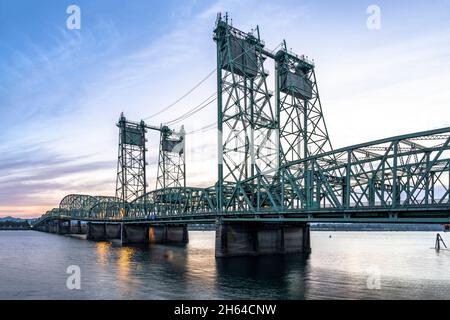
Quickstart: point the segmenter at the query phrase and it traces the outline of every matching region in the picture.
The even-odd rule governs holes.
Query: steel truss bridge
[[[121,200],[114,197],[97,197],[85,195],[68,195],[61,202],[59,207],[46,213],[40,220],[60,218],[76,220],[97,221],[193,222],[214,222],[217,218],[253,220],[290,220],[310,222],[373,222],[450,223],[450,127],[385,139],[344,148],[289,163],[280,167],[271,180],[264,174],[258,174],[246,180],[226,186],[221,211],[217,205],[217,188],[168,188],[152,191],[123,206]]]
[[[217,44],[217,64],[219,153],[218,180],[215,186],[207,188],[186,187],[179,183],[165,182],[166,187],[148,192],[137,193],[133,200],[121,193],[113,197],[82,195],[67,195],[58,207],[46,213],[36,222],[35,226],[54,220],[72,220],[96,222],[164,224],[169,223],[213,223],[219,221],[351,222],[398,223],[450,223],[450,127],[387,138],[334,150],[331,145],[320,102],[313,61],[288,51],[286,45],[275,54],[265,49],[257,28],[253,33],[245,33],[231,26],[226,18],[218,16],[214,38]],[[268,89],[267,80],[270,75],[263,65],[268,58],[275,62],[276,94]],[[142,165],[139,170],[145,170],[145,153]],[[140,189],[145,190],[145,172],[143,185]],[[125,189],[122,185],[115,189]]]

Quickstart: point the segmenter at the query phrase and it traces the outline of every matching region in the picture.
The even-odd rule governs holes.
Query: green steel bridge
[[[185,181],[184,134],[173,137],[174,131],[161,127],[161,147],[157,190],[146,191],[145,160],[145,123],[130,123],[122,116],[120,123],[119,165],[116,197],[111,197],[73,194],[65,197],[58,207],[44,214],[34,225],[36,229],[52,221],[84,221],[92,223],[139,224],[157,225],[172,224],[239,222],[284,223],[342,222],[399,223],[425,223],[450,224],[450,127],[392,137],[338,149],[332,149],[320,102],[314,62],[303,56],[290,52],[284,41],[279,52],[266,50],[258,28],[247,34],[231,26],[227,18],[219,15],[214,32],[214,39],[217,45],[217,74],[218,177],[216,185],[206,188],[187,187]],[[269,89],[268,80],[273,75],[264,67],[269,59],[275,64],[275,92]],[[174,152],[174,141],[184,144]],[[129,163],[140,164],[130,168]]]
[[[218,207],[218,186],[207,188],[168,188],[151,191],[124,205],[120,198],[83,195],[68,195],[61,202],[59,207],[44,214],[36,225],[50,219],[65,219],[91,221],[135,222],[140,221],[152,223],[173,222],[196,223],[214,223],[216,219],[263,220],[276,220],[312,222],[357,222],[450,223],[450,128],[443,128],[365,143],[313,156],[281,166],[270,179],[266,174],[259,174],[234,184],[225,184],[222,196],[223,207]],[[305,171],[305,163],[312,169]]]

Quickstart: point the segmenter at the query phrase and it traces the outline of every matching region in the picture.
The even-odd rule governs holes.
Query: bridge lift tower
[[[186,187],[186,179],[185,174],[186,170],[185,155],[185,131],[183,125],[179,132],[175,132],[166,126],[162,126],[159,128],[151,127],[151,129],[161,131],[157,181],[155,189],[162,189],[172,187]]]
[[[287,163],[332,150],[331,144],[322,109],[315,72],[315,63],[304,56],[299,56],[288,50],[285,40],[281,49],[277,52],[267,50],[263,41],[260,37],[259,27],[248,34],[232,26],[227,15],[223,18],[220,13],[217,18],[214,39],[217,45],[218,131],[219,160],[218,173],[218,209],[222,208],[223,202],[230,185],[238,183],[258,174],[263,174],[268,183],[275,187],[281,183],[281,178],[277,176],[279,167]],[[275,95],[269,88],[270,75],[265,66],[268,58],[275,63]],[[312,171],[306,163],[298,174],[305,173],[304,186],[305,194],[313,194],[308,184],[312,177]],[[246,191],[250,197],[252,192]],[[316,198],[321,198],[317,193]]]
[[[161,136],[160,140],[158,170],[156,189],[163,189],[169,187],[181,187],[185,186],[186,177],[185,154],[185,133],[183,128],[178,132],[172,130],[166,126],[153,126],[147,125],[144,121],[138,122],[128,121],[122,113],[117,125],[120,129],[119,140],[117,172],[116,187],[116,197],[120,199],[124,204],[133,200],[147,193],[146,156],[147,149],[146,144],[147,140],[145,136],[148,130],[159,131]]]

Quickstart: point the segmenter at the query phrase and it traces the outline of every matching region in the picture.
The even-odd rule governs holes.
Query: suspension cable
[[[191,89],[186,93],[174,102],[167,106],[163,108],[159,111],[143,119],[143,120],[147,120],[155,117],[158,115],[159,115],[168,110],[177,104],[182,100],[188,96],[204,83],[207,80],[216,72],[217,68],[216,68],[213,70],[204,78]]]
[[[182,121],[192,116],[205,108],[217,100],[217,93],[214,93],[207,98],[208,99],[203,100],[200,104],[189,110],[189,111],[182,115],[172,120],[165,123],[167,125],[173,125]],[[211,100],[210,101],[211,98],[215,98]]]
[[[190,135],[198,133],[202,133],[210,131],[213,129],[215,129],[217,127],[217,123],[215,122],[213,123],[212,123],[199,129],[191,131],[187,133],[186,134],[186,135]]]

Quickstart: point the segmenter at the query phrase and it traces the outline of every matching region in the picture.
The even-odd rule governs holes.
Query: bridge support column
[[[105,224],[105,237],[108,239],[121,239],[121,224]]]
[[[56,233],[60,235],[69,234],[71,229],[71,221],[63,220],[58,220],[56,224]]]
[[[179,225],[173,225],[151,226],[149,228],[149,243],[189,243],[189,238],[188,229],[186,224]]]
[[[92,240],[97,241],[106,240],[106,224],[102,223],[93,223],[89,222],[87,225],[87,240]]]
[[[145,224],[122,224],[121,227],[121,240],[122,244],[144,243],[148,243],[149,241],[149,226]]]
[[[57,220],[55,220],[50,223],[50,233],[57,234],[59,233],[59,221]]]
[[[157,244],[166,243],[188,243],[189,241],[188,229],[186,224],[170,225],[159,225],[137,224],[122,224],[122,244],[137,243],[153,243]]]
[[[89,240],[102,241],[116,239],[121,239],[121,224],[103,223],[87,223],[87,239]]]
[[[251,222],[222,222],[216,224],[216,246],[215,250],[217,258],[223,257],[244,256],[252,256],[270,254],[311,253],[310,240],[310,228],[308,224],[304,223],[273,223]]]
[[[81,222],[82,221],[77,221],[76,224],[71,226],[70,233],[73,234],[85,234],[86,232],[86,230],[83,230],[83,228]]]
[[[55,233],[55,223],[54,221],[50,221],[48,224],[48,232],[51,233]]]

